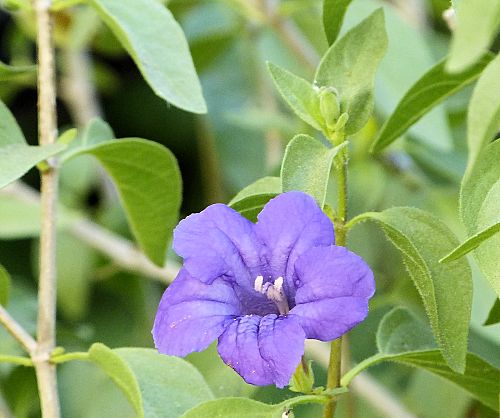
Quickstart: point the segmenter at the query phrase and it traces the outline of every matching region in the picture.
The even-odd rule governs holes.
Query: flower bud
[[[339,116],[340,112],[340,108],[339,103],[337,97],[337,91],[333,88],[327,88],[321,88],[319,95],[320,105],[320,111],[327,125],[328,129],[334,129],[336,121]]]

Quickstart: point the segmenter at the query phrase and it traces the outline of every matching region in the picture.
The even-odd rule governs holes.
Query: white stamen
[[[261,275],[256,277],[254,284],[254,288],[257,292],[262,293],[263,281],[263,276]]]
[[[264,279],[262,275],[260,275],[255,278],[254,287],[255,291],[264,294],[267,298],[275,303],[277,307],[280,314],[285,315],[289,312],[289,308],[287,298],[283,289],[284,280],[281,276],[276,279],[273,283],[269,282],[264,283]]]

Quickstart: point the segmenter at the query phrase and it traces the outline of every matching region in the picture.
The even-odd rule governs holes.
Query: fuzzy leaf
[[[348,112],[349,118],[344,131],[349,135],[354,134],[366,124],[373,110],[373,92],[375,75],[377,68],[387,49],[387,36],[385,31],[384,14],[382,9],[378,9],[339,39],[331,46],[323,57],[316,72],[315,83],[318,87],[334,87],[339,93],[341,109],[341,113]]]
[[[277,88],[283,98],[295,113],[299,117],[305,122],[317,130],[321,131],[323,122],[320,111],[318,94],[311,83],[271,63],[268,63],[268,69]]]
[[[377,343],[381,352],[363,361],[345,374],[341,381],[341,385],[348,385],[355,376],[367,368],[385,361],[392,361],[415,367],[421,368],[450,381],[459,386],[481,402],[494,410],[499,411],[500,371],[493,366],[474,354],[466,353],[466,365],[463,375],[449,368],[440,351],[432,348],[432,344],[429,340],[430,330],[421,323],[407,310],[403,308],[395,308],[382,319],[377,334]]]
[[[490,62],[481,75],[473,92],[469,105],[467,120],[467,138],[469,151],[468,164],[468,171],[471,170],[481,152],[492,140],[500,127],[500,55],[498,55],[494,60]]]
[[[314,197],[321,208],[325,202],[328,182],[333,161],[338,152],[347,144],[345,143],[333,148],[330,148],[324,145],[318,140],[306,135],[297,135],[291,140],[286,149],[281,170],[282,187],[284,192],[295,190],[300,190]]]
[[[445,224],[432,215],[419,209],[399,207],[389,209],[379,213],[364,213],[360,218],[373,220],[380,224],[389,240],[399,249],[409,273],[421,297],[435,337],[446,361],[450,368],[460,373],[464,371],[467,348],[467,342],[472,300],[472,285],[470,268],[466,260],[462,259],[441,265],[438,260],[457,246],[458,241]]]
[[[100,343],[96,343],[89,350],[90,360],[99,365],[115,382],[122,390],[132,405],[139,418],[167,418],[178,417],[186,411],[199,403],[213,399],[213,395],[200,374],[191,364],[179,358],[161,355],[152,349],[138,348],[125,348],[111,349]]]
[[[182,109],[196,113],[206,113],[206,105],[202,95],[201,88],[192,60],[187,42],[181,28],[170,12],[162,3],[155,0],[87,0],[112,31],[133,59],[144,77],[156,94],[165,100]]]
[[[497,207],[500,200],[500,158],[500,140],[496,141],[490,144],[482,151],[481,156],[471,170],[466,175],[462,184],[460,198],[460,210],[463,223],[466,227],[469,237],[484,237],[486,230],[493,233],[474,250],[474,255],[481,270],[488,280],[496,293],[500,296],[500,272],[498,268],[498,261],[500,257],[500,234],[494,233],[500,223],[500,212]]]

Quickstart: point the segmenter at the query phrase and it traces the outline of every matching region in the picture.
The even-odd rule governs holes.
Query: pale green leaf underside
[[[429,339],[430,331],[408,311],[402,308],[396,308],[385,316],[381,322],[377,334],[377,344],[379,348],[379,353],[363,361],[348,372],[342,379],[341,385],[348,385],[355,376],[367,368],[385,361],[392,361],[415,367],[421,368],[448,380],[461,387],[478,400],[494,410],[499,411],[500,371],[496,368],[472,353],[466,353],[466,366],[463,375],[449,368],[440,351],[432,348],[432,343]]]
[[[390,117],[384,124],[373,143],[371,150],[373,152],[378,152],[385,148],[402,135],[424,115],[448,97],[460,90],[478,78],[482,71],[491,60],[492,56],[489,54],[479,61],[476,65],[464,72],[452,75],[445,72],[445,60],[441,61],[425,73],[407,92],[403,97]]]
[[[477,159],[481,152],[490,142],[500,127],[500,55],[496,55],[498,56],[486,66],[474,89],[469,105],[467,119],[467,138],[469,151],[468,162],[468,172],[475,164]]]
[[[167,8],[160,2],[153,0],[87,0],[95,9],[101,18],[109,27],[134,60],[142,74],[156,94],[179,108],[196,113],[206,113],[206,105],[202,95],[201,88],[192,60],[187,42],[181,28]]]
[[[344,17],[350,4],[352,0],[323,0],[323,25],[324,29],[329,45],[333,44],[337,38],[340,32],[342,25]]]
[[[282,418],[284,413],[292,410],[295,405],[310,403],[324,403],[328,402],[328,398],[320,395],[304,395],[295,397],[274,405],[267,404],[246,398],[222,398],[206,402],[195,407],[183,414],[180,418],[199,418],[203,417],[218,418]],[[340,394],[344,390],[339,390]]]
[[[144,416],[142,395],[137,381],[131,369],[123,359],[115,353],[115,351],[100,343],[94,343],[89,350],[89,359],[100,366],[107,375],[111,377],[124,393],[137,414],[138,418],[143,418]]]
[[[470,267],[465,259],[461,259],[441,265],[438,261],[458,245],[458,241],[449,229],[439,219],[424,211],[413,208],[404,208],[400,207],[386,210],[380,213],[367,213],[360,216],[361,219],[370,219],[379,223],[389,239],[400,251],[409,273],[421,297],[429,319],[435,337],[447,363],[454,370],[461,373],[464,369],[467,346],[468,330],[471,312],[472,296],[472,287]]]
[[[494,38],[500,23],[500,2],[497,0],[461,0],[458,5],[457,10],[457,26],[453,33],[450,55],[446,67],[451,72],[457,72],[462,71],[471,65],[487,50]]]
[[[72,155],[88,154],[96,157],[112,178],[119,192],[131,229],[144,253],[157,265],[163,265],[165,260],[168,241],[177,222],[182,195],[182,186],[180,174],[176,159],[170,151],[158,143],[138,138],[127,138],[104,142],[83,149]]]
[[[333,161],[340,149],[346,145],[345,143],[335,148],[329,148],[321,143],[320,141],[307,135],[297,135],[291,140],[286,149],[281,170],[282,188],[284,192],[298,190],[305,192],[312,196],[322,208],[325,202],[328,182]]]
[[[333,44],[322,58],[315,75],[315,83],[318,87],[327,86],[334,87],[339,92],[341,111],[349,113],[349,119],[345,128],[347,134],[353,134],[361,129],[367,122],[373,110],[373,89],[376,70],[387,49],[387,36],[385,31],[384,14],[382,9],[378,9]]]
[[[203,417],[220,418],[281,418],[285,409],[253,400],[245,398],[222,398],[204,403],[184,413],[181,418],[199,418]]]
[[[66,145],[58,143],[41,146],[29,146],[24,143],[15,143],[5,146],[0,146],[0,160],[2,163],[0,166],[0,189],[21,177],[32,168],[39,163],[55,155],[65,149]]]
[[[200,403],[213,399],[213,395],[201,375],[191,364],[180,358],[162,355],[155,350],[142,348],[128,348],[110,349],[102,344],[98,343],[93,345],[89,351],[90,359],[97,364],[116,382],[132,405],[139,418],[165,418],[178,417],[191,408]]]
[[[5,104],[0,100],[0,148],[6,145],[17,144],[23,144],[27,145],[25,138],[17,122],[12,114]]]

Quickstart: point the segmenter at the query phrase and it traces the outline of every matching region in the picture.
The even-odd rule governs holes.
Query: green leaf
[[[295,190],[299,190],[305,192],[313,197],[322,208],[325,202],[327,187],[331,169],[334,158],[337,154],[346,144],[345,142],[337,147],[331,148],[324,145],[319,141],[307,135],[297,135],[291,140],[286,149],[281,169],[282,187],[284,192]]]
[[[7,145],[20,144],[26,145],[26,141],[24,136],[17,122],[12,114],[4,103],[0,100],[0,147],[3,147]]]
[[[474,90],[469,105],[467,123],[467,136],[469,152],[468,165],[468,171],[472,168],[481,152],[494,137],[497,131],[500,127],[500,95],[500,54],[495,59],[489,63],[482,73]]]
[[[193,408],[182,415],[182,418],[199,418],[203,417],[218,418],[281,418],[284,411],[283,408],[263,403],[253,400],[245,398],[222,398],[206,402]]]
[[[461,189],[460,200],[460,210],[462,221],[467,230],[469,237],[474,237],[486,231],[494,232],[500,222],[500,212],[497,205],[500,200],[500,162],[500,140],[490,144],[481,152],[481,156],[464,178]],[[474,255],[481,270],[488,280],[496,293],[500,296],[500,272],[498,268],[498,261],[500,257],[500,233],[491,236],[474,250]]]
[[[125,348],[111,349],[100,343],[95,343],[89,350],[90,359],[101,367],[117,384],[127,396],[139,418],[169,418],[178,417],[189,409],[200,403],[213,399],[213,395],[198,371],[186,361],[179,358],[158,354],[154,349],[136,348]]]
[[[398,248],[409,273],[421,297],[435,337],[447,363],[452,369],[460,373],[464,371],[469,323],[471,314],[472,294],[472,287],[470,267],[464,258],[444,264],[439,264],[439,259],[456,247],[458,243],[457,239],[444,223],[432,215],[419,209],[399,207],[389,209],[379,213],[370,212],[360,215],[358,219],[370,219],[379,223],[390,241]]]
[[[0,160],[2,162],[0,166],[0,189],[21,177],[32,168],[42,161],[58,153],[67,146],[63,144],[51,144],[43,146],[29,146],[26,142],[25,138],[20,128],[15,119],[7,107],[0,101]]]
[[[277,193],[267,193],[263,194],[259,194],[250,196],[240,200],[234,203],[230,204],[230,207],[238,212],[243,216],[252,222],[256,222],[258,214],[262,211],[263,207],[269,202],[269,200],[277,196]]]
[[[281,182],[281,178],[277,177],[265,177],[256,181],[243,189],[229,202],[229,206],[251,221],[256,223],[257,216],[268,201],[282,192]]]
[[[11,279],[9,274],[5,268],[0,264],[0,305],[6,306],[8,302],[9,298],[10,287]]]
[[[233,197],[229,203],[230,206],[242,200],[256,195],[267,194],[278,194],[282,192],[281,183],[281,177],[276,177],[268,176],[257,180],[243,189]]]
[[[323,57],[316,72],[315,83],[318,87],[334,87],[339,93],[341,108],[341,113],[348,112],[349,118],[345,130],[348,135],[356,133],[365,125],[371,115],[373,108],[373,89],[376,70],[387,49],[387,36],[385,30],[383,9],[379,9],[349,31],[332,45]]]
[[[323,25],[324,29],[329,45],[333,44],[337,38],[340,32],[345,14],[352,0],[323,0]]]
[[[471,68],[461,73],[455,74],[448,74],[445,70],[445,60],[441,61],[425,73],[405,94],[390,117],[384,124],[374,142],[371,149],[372,152],[378,152],[389,145],[403,134],[424,115],[449,96],[459,91],[479,77],[483,70],[491,60],[492,55],[488,54]]]
[[[9,81],[28,74],[33,74],[36,70],[36,66],[14,66],[8,65],[0,61],[0,82],[5,81]]]
[[[482,54],[486,51],[492,42],[500,24],[500,2],[497,0],[461,0],[458,6],[456,14],[457,26],[453,33],[450,55],[446,67],[449,72],[459,72],[464,70],[477,61]]]
[[[70,157],[86,154],[96,157],[112,178],[119,192],[132,231],[145,254],[157,265],[163,265],[165,260],[168,240],[177,222],[182,195],[182,187],[180,174],[176,159],[170,151],[163,146],[155,142],[137,138],[126,138],[117,140],[104,142],[79,150]]]
[[[321,117],[318,94],[313,85],[309,82],[271,63],[268,63],[268,69],[277,88],[283,98],[295,113],[299,117],[305,122],[317,130],[322,131],[323,127],[323,118]]]
[[[377,334],[377,342],[380,352],[360,363],[343,376],[341,383],[343,386],[348,385],[355,376],[367,368],[385,361],[392,361],[415,367],[421,368],[450,381],[464,389],[475,398],[492,409],[499,410],[500,371],[474,354],[466,353],[466,367],[463,374],[456,372],[448,367],[440,351],[432,348],[429,341],[430,331],[408,311],[402,308],[396,308],[385,316],[381,322]]]
[[[222,398],[206,402],[195,407],[183,414],[181,418],[199,418],[203,417],[218,418],[282,418],[288,412],[296,405],[307,403],[324,403],[328,402],[328,398],[320,395],[306,395],[295,397],[275,405],[271,405],[246,398]]]
[[[472,236],[446,256],[439,260],[441,263],[455,260],[460,258],[467,254],[471,251],[475,249],[485,241],[500,231],[500,222],[499,222]]]
[[[34,201],[23,199],[22,196],[11,195],[8,188],[0,190],[0,239],[5,240],[38,237],[40,230],[41,209],[39,201]],[[58,228],[64,228],[74,221],[74,215],[61,205],[58,209],[58,220],[57,224]]]
[[[89,4],[93,6],[101,18],[109,27],[133,59],[146,80],[157,95],[176,106],[187,111],[197,113],[206,113],[206,106],[185,37],[180,27],[169,10],[156,0],[88,0]]]
[[[95,145],[115,139],[115,135],[111,127],[106,122],[99,118],[94,118],[88,122],[82,134],[77,137],[70,145],[66,151],[61,155],[60,162],[61,165],[79,153]]]
[[[42,146],[29,146],[25,144],[13,144],[4,146],[0,146],[0,161],[2,161],[0,168],[0,189],[21,177],[32,168],[44,160],[57,154],[66,148],[66,144],[56,143]]]
[[[500,299],[498,298],[497,298],[494,303],[492,307],[484,324],[486,326],[490,325],[494,325],[500,322]]]
[[[419,351],[437,348],[433,336],[432,331],[423,323],[417,320],[407,309],[401,308],[395,308],[383,317],[379,325],[376,336],[376,343],[379,352],[383,354],[397,354],[412,351]]]

